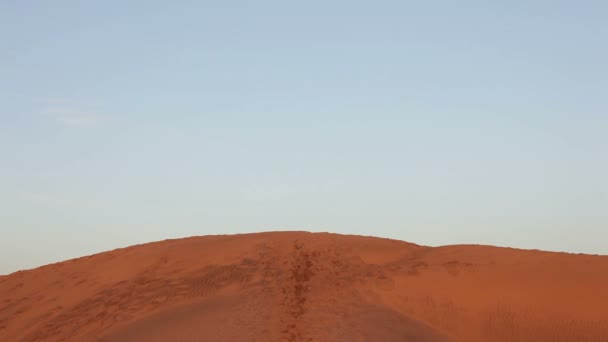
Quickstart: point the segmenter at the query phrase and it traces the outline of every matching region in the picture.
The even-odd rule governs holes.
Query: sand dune
[[[367,237],[305,232],[274,232],[242,235],[195,237],[140,245],[59,263],[0,277],[0,341],[608,341],[608,256],[580,255],[469,245],[430,248],[400,241]]]

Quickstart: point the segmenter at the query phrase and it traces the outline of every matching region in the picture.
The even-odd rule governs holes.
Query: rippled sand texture
[[[608,341],[608,257],[510,249],[485,246],[463,245],[430,248],[400,241],[369,237],[299,232],[273,232],[255,234],[195,237],[140,245],[59,263],[0,277],[0,341],[510,341]]]

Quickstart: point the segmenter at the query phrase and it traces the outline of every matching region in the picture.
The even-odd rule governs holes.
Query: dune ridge
[[[0,276],[0,341],[404,341],[608,341],[608,256],[573,254],[472,245],[428,247],[401,241],[362,236],[299,232],[268,232],[249,234],[205,236],[162,241],[129,247]]]

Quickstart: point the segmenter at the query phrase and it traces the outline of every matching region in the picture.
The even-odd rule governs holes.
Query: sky
[[[483,1],[178,1],[4,1],[0,2],[0,274],[145,242],[196,235],[241,233],[274,230],[308,230],[387,237],[426,245],[481,244],[608,255],[608,1]]]

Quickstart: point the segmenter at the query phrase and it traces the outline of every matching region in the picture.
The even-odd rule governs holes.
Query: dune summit
[[[535,251],[472,245],[426,247],[400,241],[368,237],[306,232],[272,232],[225,236],[206,236],[164,241],[134,246],[45,266],[0,277],[0,341],[392,341],[608,341],[608,257]]]

